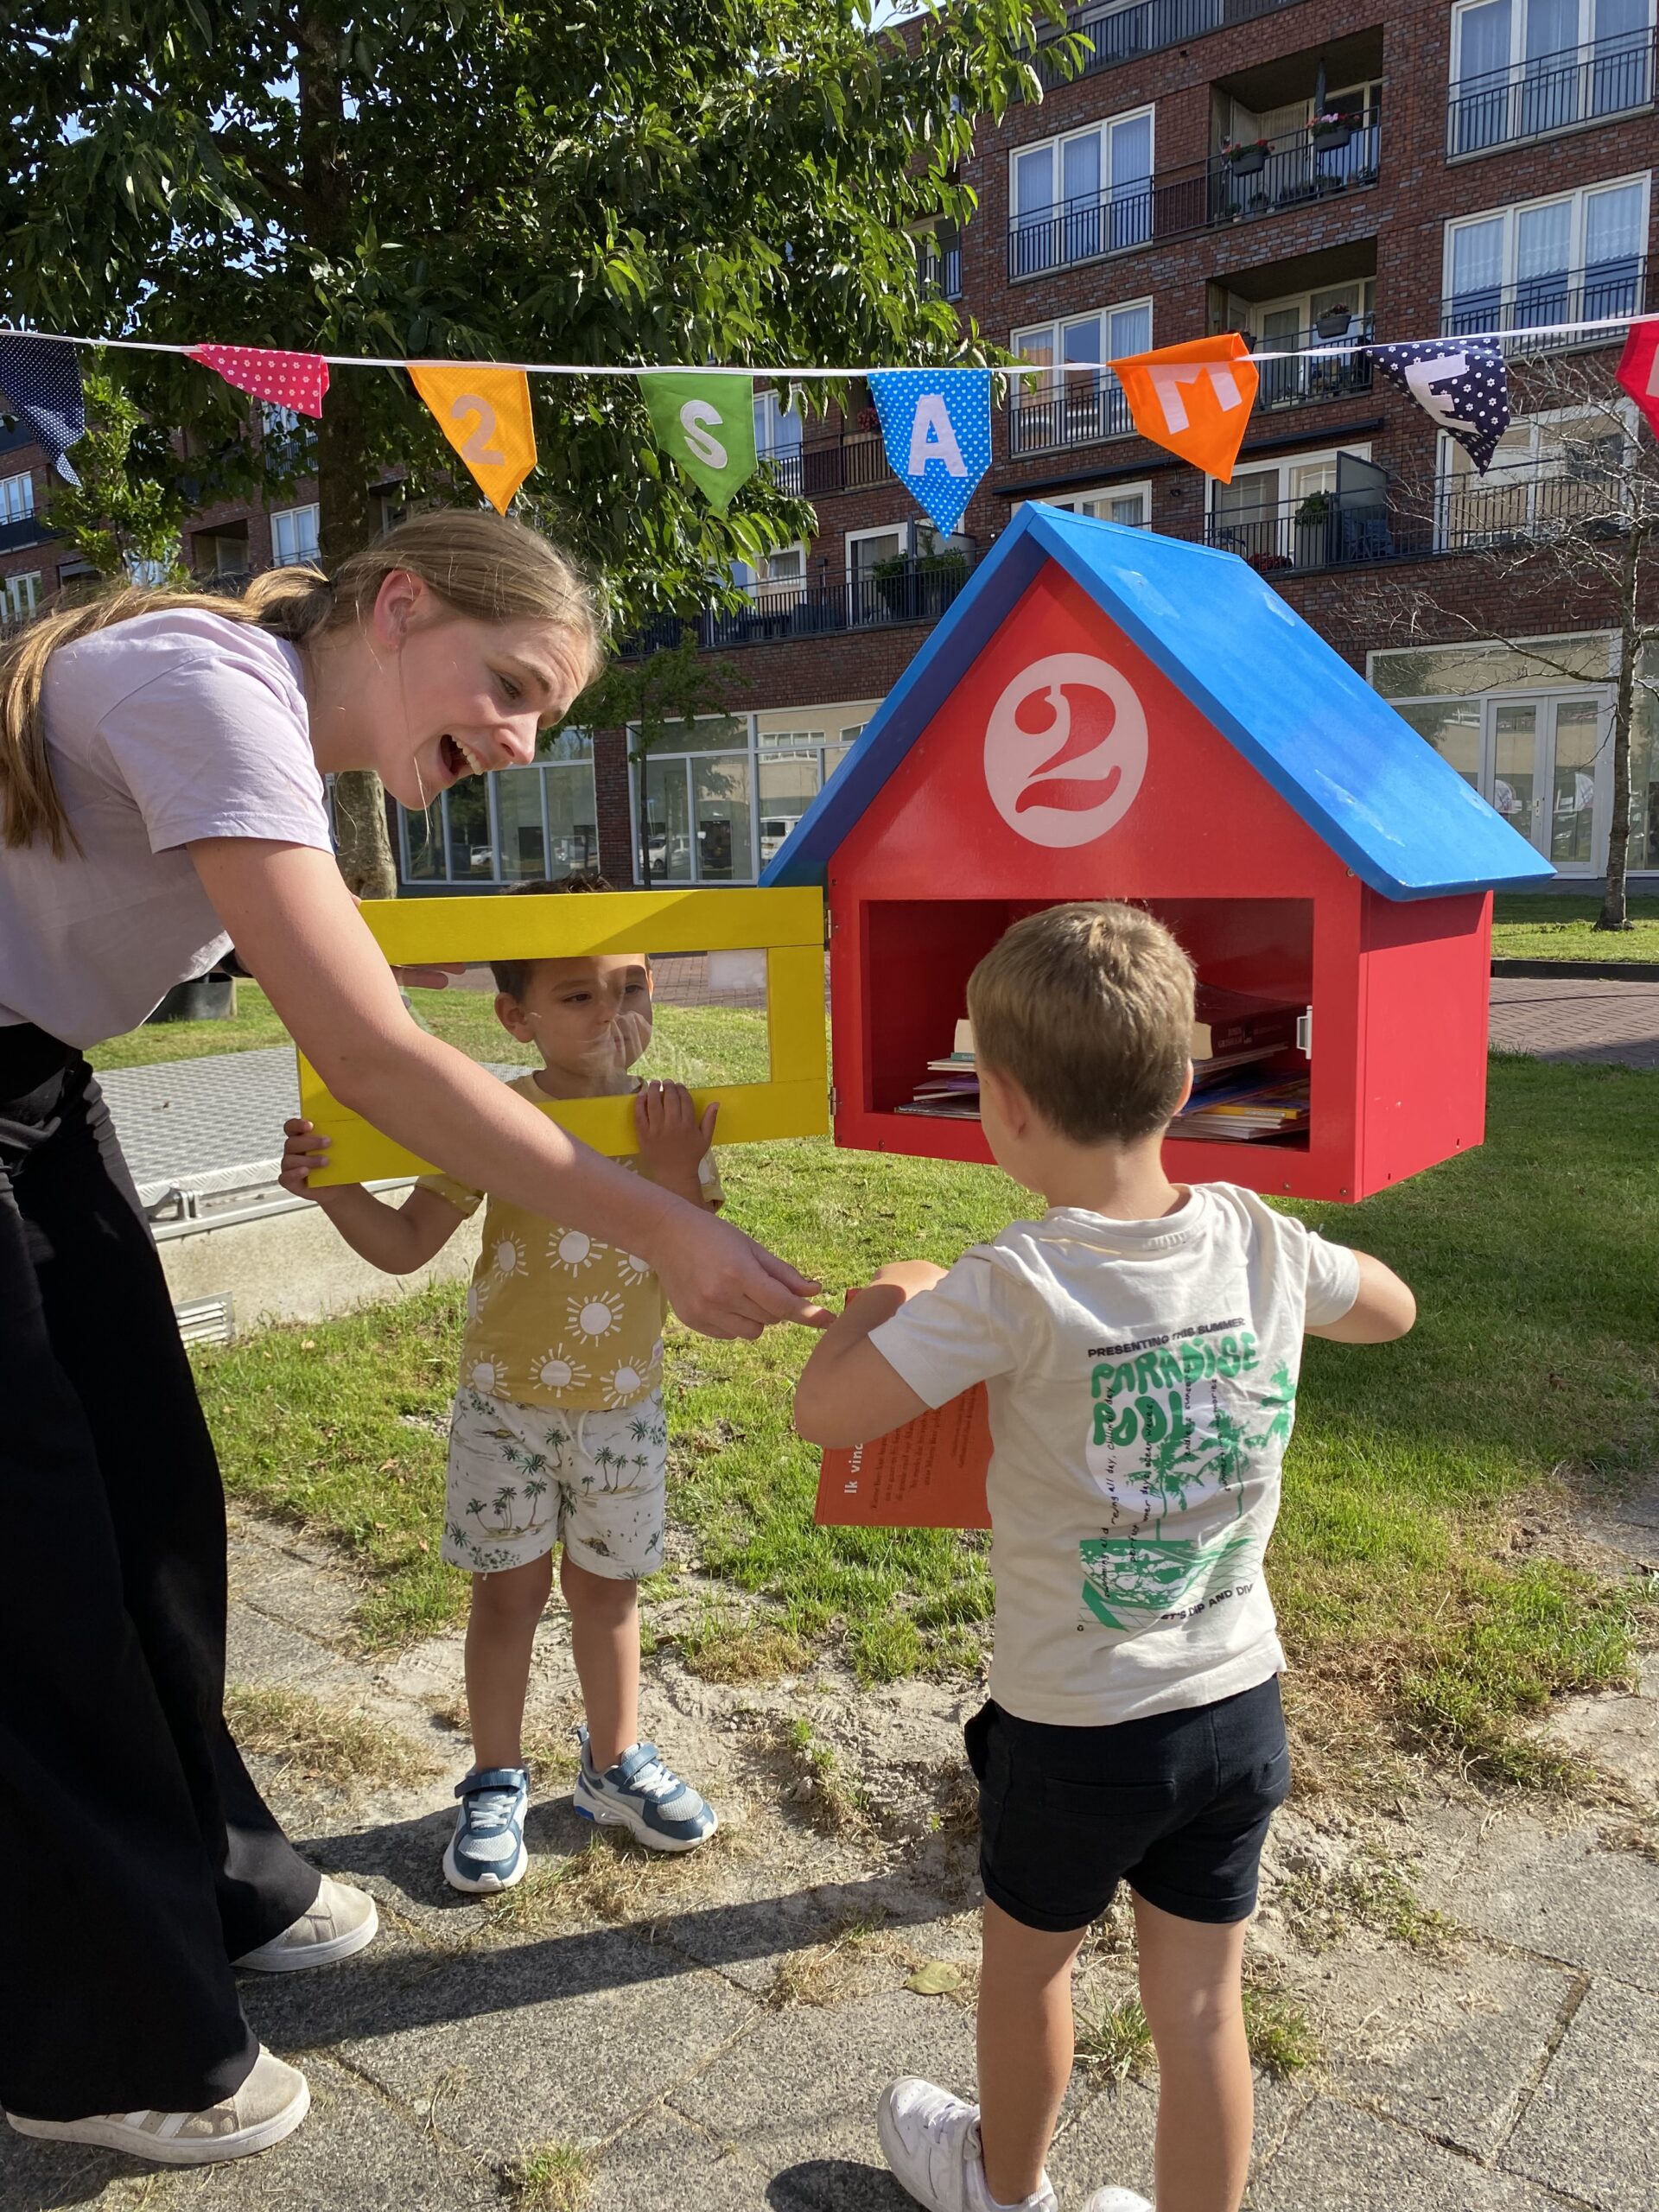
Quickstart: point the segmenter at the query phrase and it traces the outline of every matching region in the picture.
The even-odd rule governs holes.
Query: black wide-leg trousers
[[[241,2013],[230,1961],[279,1934],[315,1902],[320,1875],[296,1855],[256,1789],[223,1723],[227,1542],[221,1482],[158,1258],[96,1082],[80,1055],[33,1027],[0,1027],[0,1864],[6,1933],[0,1945],[0,2106],[27,2117],[60,2120],[140,2108],[201,2110],[241,2086],[258,2049]]]

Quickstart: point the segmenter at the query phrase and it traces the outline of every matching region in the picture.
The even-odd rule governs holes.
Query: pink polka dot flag
[[[190,357],[216,370],[231,385],[312,417],[320,417],[330,377],[327,364],[321,357],[307,353],[207,343],[187,348]]]

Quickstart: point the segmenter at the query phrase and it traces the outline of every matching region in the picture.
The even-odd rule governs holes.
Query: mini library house
[[[1491,891],[1549,878],[1551,867],[1244,563],[1233,555],[1031,504],[1024,505],[766,872],[768,886],[825,886],[829,909],[834,1133],[845,1147],[986,1161],[966,1012],[966,981],[981,955],[1021,915],[1062,900],[1109,898],[1141,904],[1171,927],[1199,978],[1193,1101],[1172,1133],[1166,1164],[1179,1180],[1231,1179],[1271,1193],[1354,1201],[1478,1143],[1484,1135]]]

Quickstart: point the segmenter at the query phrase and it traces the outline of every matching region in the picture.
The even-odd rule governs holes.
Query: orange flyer
[[[823,1450],[815,1519],[821,1525],[983,1529],[990,1526],[985,1486],[992,1447],[985,1387],[980,1385],[893,1431],[857,1446]]]

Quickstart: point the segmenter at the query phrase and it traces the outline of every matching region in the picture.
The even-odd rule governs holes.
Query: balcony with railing
[[[1264,353],[1286,357],[1259,359],[1257,409],[1274,411],[1370,391],[1372,385],[1372,364],[1369,352],[1334,353],[1325,349],[1337,343],[1368,344],[1374,334],[1371,316],[1351,318],[1346,331],[1313,329],[1262,338],[1259,342]]]
[[[1524,59],[1502,68],[1455,80],[1449,92],[1447,149],[1452,158],[1518,143],[1638,110],[1651,104],[1655,96],[1655,34],[1649,27],[1605,36],[1586,45]]]
[[[1073,372],[1064,389],[1053,389],[1051,372],[1047,387],[1028,396],[1020,390],[1020,378],[1011,378],[1012,397],[1007,412],[1008,454],[1011,459],[1040,451],[1090,444],[1109,438],[1133,435],[1134,426],[1125,395],[1114,377],[1096,379]]]
[[[827,441],[762,451],[757,458],[782,491],[791,496],[810,499],[850,490],[867,488],[894,480],[880,435],[875,432],[855,432]]]
[[[973,557],[963,550],[912,556],[839,581],[762,582],[746,587],[740,601],[709,607],[694,616],[666,615],[656,618],[622,642],[621,658],[637,658],[694,637],[700,649],[719,652],[754,645],[937,621],[954,601],[971,573]]]
[[[1497,336],[1506,353],[1546,352],[1611,343],[1618,331],[1556,332],[1554,326],[1592,323],[1639,315],[1653,304],[1654,288],[1645,257],[1630,253],[1576,270],[1548,270],[1467,289],[1441,300],[1441,334],[1449,337]]]
[[[1088,41],[1090,50],[1076,74],[1087,77],[1146,55],[1261,17],[1294,3],[1294,0],[1086,0],[1069,10],[1064,28],[1045,23],[1036,33],[1040,69],[1049,85],[1067,81],[1066,73],[1052,60],[1043,58],[1042,50],[1066,34],[1078,34]]]
[[[1314,124],[1212,154],[1205,161],[1113,184],[1052,207],[1021,212],[1010,223],[1007,242],[1007,276],[1014,281],[1205,230],[1306,206],[1378,181],[1381,145],[1380,113],[1372,109],[1330,125]]]

